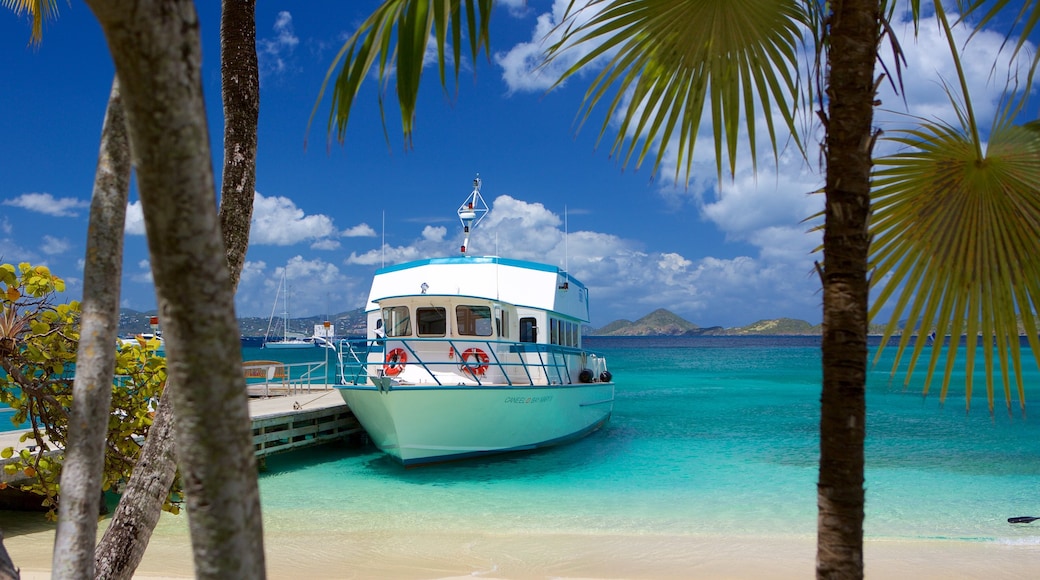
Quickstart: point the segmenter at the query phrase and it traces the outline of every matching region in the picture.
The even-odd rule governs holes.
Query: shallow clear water
[[[816,338],[697,337],[689,338],[589,338],[586,345],[606,355],[617,385],[614,413],[607,427],[576,443],[540,451],[410,469],[399,466],[374,449],[331,446],[271,458],[260,481],[266,529],[311,530],[318,520],[327,532],[405,529],[439,531],[485,530],[609,534],[696,534],[810,536],[815,535],[821,352]],[[989,415],[981,382],[977,383],[971,413],[965,413],[962,372],[943,407],[934,395],[922,399],[919,377],[904,392],[901,380],[889,382],[890,348],[868,380],[867,501],[867,537],[949,539],[1040,545],[1040,526],[1009,524],[1009,516],[1040,515],[1040,421],[1003,411],[1002,394],[998,394],[996,415]],[[315,351],[285,351],[286,362],[325,355]],[[1026,393],[1037,393],[1040,377],[1034,370],[1027,376]],[[282,358],[269,352],[246,348],[244,358]]]

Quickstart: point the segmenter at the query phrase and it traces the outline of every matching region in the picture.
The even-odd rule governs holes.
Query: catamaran
[[[406,466],[498,453],[532,449],[573,441],[599,429],[608,421],[613,409],[615,385],[604,357],[583,348],[581,325],[589,321],[588,288],[567,272],[555,266],[494,256],[469,255],[469,233],[490,211],[480,194],[481,182],[478,175],[471,193],[457,211],[465,233],[460,255],[412,261],[381,268],[375,273],[367,305],[368,351],[362,375],[350,384],[337,385],[340,393],[377,447]]]

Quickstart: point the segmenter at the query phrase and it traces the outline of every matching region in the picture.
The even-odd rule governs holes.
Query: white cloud
[[[565,51],[551,63],[544,63],[544,53],[551,46],[560,40],[561,32],[560,24],[570,4],[570,0],[554,0],[551,12],[539,14],[530,41],[519,43],[507,51],[494,53],[494,62],[503,69],[502,77],[511,92],[543,91],[552,86],[564,71],[590,52],[595,47],[590,43],[574,47]],[[599,6],[583,9],[575,14],[575,22],[586,22],[594,16]]]
[[[71,243],[66,239],[61,239],[48,235],[44,235],[43,242],[40,249],[46,254],[51,255],[55,255],[65,253],[71,247]]]
[[[79,213],[77,210],[89,207],[90,201],[70,197],[56,198],[49,193],[26,193],[12,199],[3,200],[3,205],[18,207],[31,211],[58,217],[78,217]]]
[[[277,16],[273,26],[274,35],[257,39],[257,52],[259,68],[262,76],[285,73],[290,67],[289,60],[293,54],[299,40],[294,31],[291,13],[287,11],[280,11]]]
[[[447,228],[440,226],[426,226],[423,230],[422,235],[423,239],[432,242],[439,242],[443,240],[447,232]]]
[[[247,260],[243,265],[243,269],[240,275],[240,285],[253,283],[265,277],[264,273],[267,266],[266,262],[262,261],[251,261]]]
[[[279,297],[276,305],[275,300],[284,271],[289,289],[288,302],[291,317],[295,318],[336,313],[356,308],[362,305],[367,298],[369,279],[365,279],[363,283],[358,279],[345,276],[336,265],[320,259],[308,260],[297,254],[284,265],[269,269],[267,263],[262,261],[247,261],[244,267],[236,297],[236,308],[240,316],[269,316],[272,311],[279,316],[283,311],[283,297]]]
[[[901,79],[890,78],[880,89],[881,108],[876,111],[877,124],[887,130],[896,127],[907,127],[913,120],[908,115],[934,120],[956,121],[953,107],[941,84],[944,78],[956,95],[960,94],[954,63],[949,53],[948,42],[934,17],[923,20],[916,38],[908,15],[904,14],[903,19],[893,25],[907,61]],[[976,32],[962,55],[962,62],[977,120],[988,128],[1000,103],[1000,98],[1009,80],[1017,77],[1018,81],[1024,83],[1027,63],[1020,58],[1016,66],[1012,66],[1010,48],[1017,42],[1017,38],[1011,39],[1003,49],[1005,38],[1004,33],[983,29]],[[957,47],[963,47],[972,31],[964,22],[954,27],[954,39]],[[895,75],[890,45],[885,42],[882,47],[882,57],[890,66],[890,74]],[[1036,49],[1033,43],[1027,43],[1023,53],[1030,57]],[[897,94],[892,87],[893,83],[901,87],[901,94]],[[957,18],[957,14],[949,14],[951,21]]]
[[[365,223],[363,223],[342,231],[340,235],[344,237],[374,237],[378,234],[372,227]]]
[[[497,4],[508,8],[510,14],[515,17],[522,17],[529,13],[532,9],[528,5],[528,0],[498,0]]]
[[[250,236],[250,244],[285,246],[306,242],[314,243],[341,234],[336,229],[331,218],[322,214],[306,215],[304,211],[296,206],[292,200],[284,197],[266,197],[256,192],[254,199],[254,206]]]
[[[324,238],[315,242],[310,245],[311,249],[328,251],[335,250],[341,247],[340,242],[336,240],[328,238]]]
[[[3,236],[0,240],[0,262],[16,264],[21,262],[38,263],[41,259],[40,255],[19,244],[18,239]]]
[[[125,233],[129,235],[146,235],[145,225],[143,215],[143,209],[140,201],[128,203],[126,211],[125,222]]]
[[[153,274],[151,269],[149,260],[145,259],[138,262],[138,268],[142,271],[130,274],[130,280],[135,282],[149,285],[153,283]]]
[[[345,259],[345,263],[349,265],[376,266],[381,266],[385,264],[393,264],[431,256],[417,247],[406,247],[408,246],[397,247],[385,246],[384,248],[372,250],[359,254],[355,252],[351,252],[350,256]],[[433,255],[444,254],[442,252]]]

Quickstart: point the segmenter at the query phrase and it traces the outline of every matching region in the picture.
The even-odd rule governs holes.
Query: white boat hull
[[[338,386],[343,398],[376,445],[383,451],[406,465],[446,461],[488,454],[531,449],[567,442],[591,433],[606,423],[612,411],[614,395],[614,383],[595,383],[529,387],[509,386],[394,386],[383,389],[370,385]]]
[[[303,341],[293,341],[273,341],[265,342],[262,346],[262,348],[271,349],[307,349],[316,347],[315,343]]]

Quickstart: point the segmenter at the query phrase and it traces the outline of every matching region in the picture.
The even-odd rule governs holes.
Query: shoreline
[[[642,578],[653,579],[674,578],[791,580],[815,577],[815,535],[780,537],[748,536],[573,534],[474,531],[470,533],[396,530],[364,530],[333,533],[317,529],[306,533],[265,532],[265,555],[268,578],[399,578],[418,579],[465,578]],[[1040,541],[1018,544],[949,540],[865,539],[864,549],[867,578],[961,579],[1033,576],[1040,557]],[[163,515],[134,578],[165,579],[194,577],[186,517]],[[4,530],[4,544],[25,580],[50,579],[54,524],[19,526],[9,512],[0,517]],[[99,523],[99,536],[109,521]]]

